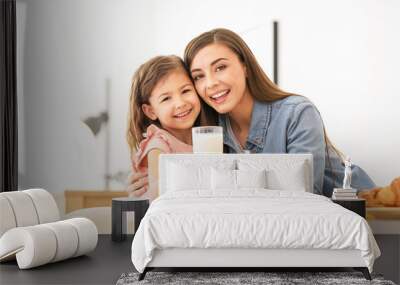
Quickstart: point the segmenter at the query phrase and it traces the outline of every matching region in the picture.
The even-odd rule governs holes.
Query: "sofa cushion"
[[[73,219],[46,224],[42,224],[25,227],[19,227],[8,230],[0,239],[0,261],[12,259],[15,256],[20,269],[26,269],[36,267],[47,263],[54,262],[88,253],[96,247],[98,239],[98,234],[95,226],[92,221],[84,218]]]

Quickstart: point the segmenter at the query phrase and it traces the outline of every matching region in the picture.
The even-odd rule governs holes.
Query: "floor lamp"
[[[98,135],[103,126],[106,130],[105,153],[105,172],[104,176],[105,184],[105,189],[109,191],[111,178],[110,171],[110,128],[109,124],[110,102],[110,81],[108,78],[106,81],[106,110],[101,112],[98,116],[90,116],[82,120],[85,125],[87,125],[92,132],[95,137]]]

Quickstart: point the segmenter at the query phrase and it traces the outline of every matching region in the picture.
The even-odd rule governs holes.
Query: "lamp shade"
[[[83,124],[84,122],[89,128],[92,132],[95,137],[99,132],[101,128],[102,125],[107,123],[108,121],[108,113],[106,112],[102,112],[97,116],[90,116],[83,120]]]

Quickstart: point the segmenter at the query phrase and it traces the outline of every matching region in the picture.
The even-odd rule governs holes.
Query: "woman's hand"
[[[126,190],[129,194],[129,196],[134,196],[138,197],[142,195],[147,191],[148,187],[148,173],[147,171],[143,172],[139,172],[138,169],[133,166],[132,171],[130,175],[128,180],[129,184],[126,189]]]

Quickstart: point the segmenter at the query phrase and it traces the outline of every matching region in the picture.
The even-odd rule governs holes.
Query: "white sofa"
[[[98,232],[94,223],[90,220],[86,218],[75,218],[60,221],[60,215],[56,202],[50,193],[43,189],[28,189],[30,190],[7,192],[0,193],[0,262],[16,258],[18,265],[20,269],[26,269],[61,260],[82,255],[91,251],[96,247],[98,238]]]

